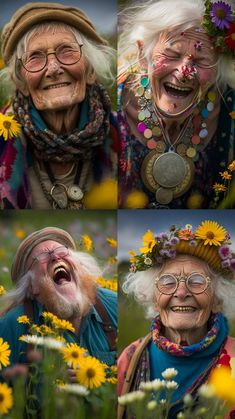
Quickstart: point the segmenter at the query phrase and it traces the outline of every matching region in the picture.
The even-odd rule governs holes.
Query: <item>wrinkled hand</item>
[[[73,383],[77,383],[77,380],[75,370],[71,368],[69,368],[67,369],[68,373],[68,377],[70,382]]]

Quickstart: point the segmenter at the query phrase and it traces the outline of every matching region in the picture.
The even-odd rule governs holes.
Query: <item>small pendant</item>
[[[51,189],[50,194],[55,204],[61,209],[66,209],[68,205],[68,199],[66,191],[66,187],[62,184],[61,183],[57,183],[53,185]],[[55,207],[55,206],[53,203],[53,207]]]
[[[83,192],[79,186],[75,185],[72,185],[68,187],[67,192],[68,198],[73,201],[78,201],[82,199],[84,195]]]
[[[159,203],[165,205],[169,204],[173,199],[173,193],[172,189],[168,189],[160,187],[161,188],[158,188],[155,194],[156,200]]]

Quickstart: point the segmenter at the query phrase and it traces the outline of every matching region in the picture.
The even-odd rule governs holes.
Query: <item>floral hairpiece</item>
[[[207,33],[214,39],[214,44],[217,52],[227,55],[231,55],[235,57],[235,11],[233,11],[230,5],[222,1],[214,2],[214,3],[210,0],[205,0],[205,6],[206,8],[202,23],[202,26]]]
[[[235,271],[235,255],[230,248],[231,243],[229,233],[221,226],[217,222],[208,220],[201,223],[194,232],[191,225],[187,224],[185,228],[179,229],[174,225],[170,228],[168,232],[164,232],[155,236],[150,229],[143,235],[143,247],[139,249],[141,253],[136,255],[134,251],[129,252],[131,256],[130,261],[131,263],[130,272],[143,271],[155,265],[161,264],[167,260],[174,259],[179,254],[189,254],[200,258],[207,262],[211,267],[228,275]]]

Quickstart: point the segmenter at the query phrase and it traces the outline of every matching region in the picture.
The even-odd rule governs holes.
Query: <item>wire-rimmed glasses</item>
[[[204,292],[208,287],[211,282],[210,278],[200,273],[192,272],[190,275],[186,276],[181,273],[180,275],[168,274],[164,274],[156,279],[155,283],[159,291],[163,294],[167,295],[171,295],[175,293],[178,287],[180,282],[185,282],[186,287],[189,292],[193,294],[200,294]]]

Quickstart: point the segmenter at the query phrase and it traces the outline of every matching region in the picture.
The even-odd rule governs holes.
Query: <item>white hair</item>
[[[146,318],[154,318],[158,313],[155,307],[156,297],[156,289],[155,280],[161,273],[165,265],[164,263],[163,265],[150,268],[145,271],[140,271],[133,273],[129,273],[126,277],[123,283],[122,288],[125,294],[132,295],[137,302],[145,307],[146,311]],[[218,273],[214,271],[205,263],[211,277],[215,285],[215,291],[214,298],[220,302],[222,307],[221,312],[229,319],[235,319],[235,307],[234,303],[235,299],[235,281],[230,279],[226,279]]]
[[[119,20],[120,27],[119,46],[119,59],[120,63],[119,74],[124,74],[139,65],[137,40],[143,42],[143,52],[150,69],[151,61],[152,51],[161,32],[166,31],[172,31],[173,33],[177,30],[184,31],[195,26],[200,26],[205,10],[205,4],[204,0],[151,0],[140,5],[127,8],[120,13]],[[221,89],[226,84],[235,89],[235,59],[221,54],[218,61],[217,68],[217,83]],[[226,0],[227,3],[234,7],[234,0]]]
[[[0,298],[0,304],[3,309],[0,314],[4,314],[12,308],[17,306],[23,303],[27,299],[33,298],[31,291],[31,287],[32,281],[37,280],[33,272],[29,270],[18,280],[14,288]],[[94,285],[96,278],[102,275],[102,270],[94,257],[87,253],[75,251],[70,249],[70,253],[72,257],[75,264],[81,265],[84,271],[88,276],[94,280]],[[96,285],[97,287],[100,285]]]
[[[82,53],[88,63],[88,71],[94,71],[98,82],[110,85],[114,82],[114,65],[116,54],[115,50],[110,46],[99,44],[89,39],[84,35],[79,32],[76,28],[72,27],[67,24],[58,22],[43,22],[45,23],[38,24],[34,26],[20,39],[8,65],[0,73],[0,79],[2,79],[1,88],[5,90],[9,94],[7,95],[13,94],[16,86],[20,89],[24,89],[25,82],[21,74],[21,65],[19,59],[26,50],[30,39],[43,33],[48,33],[58,31],[68,31],[74,35],[77,42],[82,45]]]

